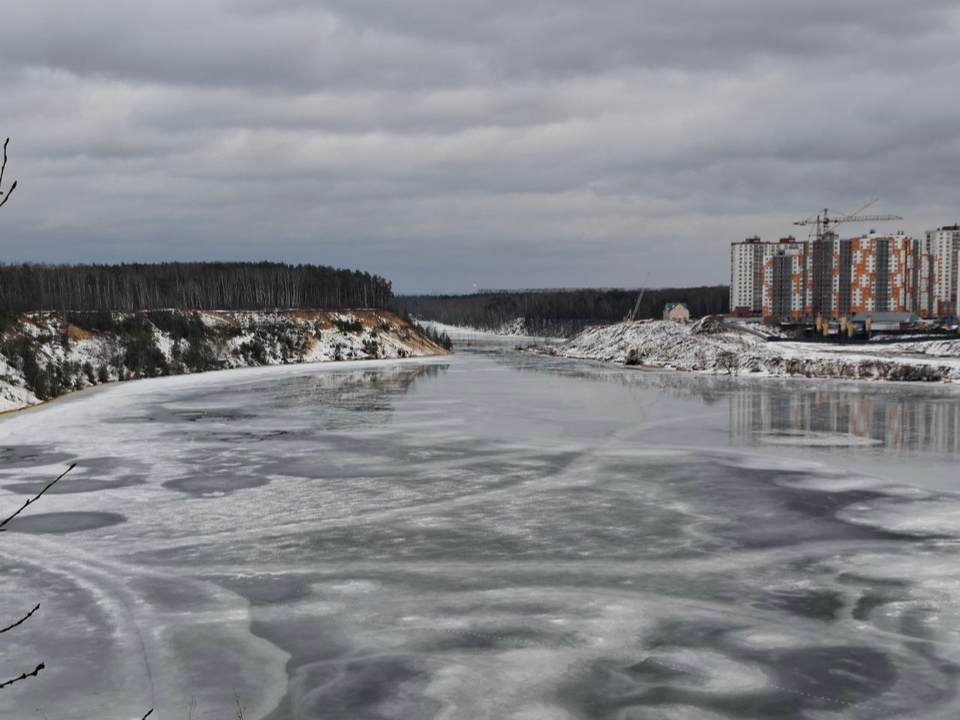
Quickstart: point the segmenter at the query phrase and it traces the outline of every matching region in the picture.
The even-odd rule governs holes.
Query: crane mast
[[[642,299],[643,299],[647,282],[650,276],[650,272],[648,272],[632,312],[624,319],[628,322],[634,322],[638,313]]]

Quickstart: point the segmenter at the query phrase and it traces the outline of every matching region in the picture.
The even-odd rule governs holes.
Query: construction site
[[[868,215],[863,212],[878,201],[873,199],[854,212],[837,214],[826,209],[793,225],[811,228],[806,241],[789,236],[770,243],[755,237],[731,244],[730,315],[742,324],[761,323],[793,336],[848,338],[872,337],[876,334],[939,334],[954,331],[957,323],[958,264],[960,260],[960,225],[944,226],[915,239],[901,231],[889,233],[872,230],[854,237],[841,238],[839,227],[854,223],[880,224],[904,219],[892,214]]]

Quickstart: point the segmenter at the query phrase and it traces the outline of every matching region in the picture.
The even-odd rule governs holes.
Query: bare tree
[[[740,368],[740,359],[737,353],[730,351],[720,351],[716,357],[716,364],[718,369],[722,370],[726,370],[727,374],[737,376]]]
[[[73,464],[65,471],[41,490],[37,495],[27,500],[20,508],[0,522],[0,532],[7,531],[6,526],[31,505],[39,499],[76,466]],[[45,664],[41,662],[30,672],[24,672],[20,675],[9,680],[0,683],[0,690],[31,677],[37,677],[40,672],[45,669]],[[31,619],[40,608],[39,602],[28,612],[18,620],[0,630],[0,636],[19,627]]]
[[[234,689],[234,695],[236,706],[236,716],[237,720],[244,720],[245,707],[241,703],[241,699],[235,687]]]
[[[29,499],[18,509],[13,513],[0,521],[0,532],[7,531],[7,525],[41,497],[61,479],[76,466],[72,464],[67,470],[47,485],[35,496]],[[0,166],[0,207],[6,204],[10,198],[17,185],[16,180],[12,184],[5,194],[2,189],[3,178],[8,160],[7,150],[9,142],[8,137],[3,146],[3,160]],[[0,690],[31,677],[37,677],[41,671],[45,669],[45,664],[41,662],[30,672],[25,671],[20,675],[11,679],[0,682]],[[38,603],[22,617],[14,622],[0,629],[0,636],[9,632],[21,626],[32,618],[40,610],[40,604]]]
[[[76,467],[76,463],[70,465],[67,469],[43,488],[39,493],[28,499],[13,513],[0,520],[0,533],[8,530],[7,526],[51,489],[55,485]],[[24,671],[20,675],[4,681],[0,681],[0,691],[29,678],[38,677],[39,673],[46,669],[45,662],[39,662],[32,671]],[[2,182],[7,162],[7,149],[9,142],[9,137],[3,144],[3,161],[0,167],[0,194],[3,198],[0,202],[0,207],[6,204],[18,184],[14,181],[5,195],[2,191]],[[20,627],[32,619],[41,607],[41,603],[37,604],[17,620],[0,629],[1,636]],[[143,716],[143,720],[147,719],[153,712],[153,708]]]

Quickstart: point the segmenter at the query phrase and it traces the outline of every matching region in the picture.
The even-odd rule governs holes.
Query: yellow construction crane
[[[794,225],[801,226],[816,225],[816,239],[821,240],[830,232],[839,225],[848,222],[878,222],[902,220],[902,216],[892,215],[874,215],[864,216],[859,214],[877,202],[880,198],[874,198],[854,212],[831,217],[830,210],[825,208],[822,213],[800,221],[794,222]]]

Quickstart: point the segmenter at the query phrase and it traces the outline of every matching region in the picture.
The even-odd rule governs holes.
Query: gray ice
[[[126,383],[85,393],[0,421],[0,508],[13,508],[73,461],[77,469],[0,538],[0,625],[40,601],[43,612],[3,641],[0,668],[7,676],[43,659],[47,671],[0,693],[0,716],[19,718],[134,718],[154,706],[158,718],[232,717],[235,689],[250,720],[403,718],[443,720],[573,718],[958,718],[960,595],[958,472],[960,405],[957,388],[731,378],[652,372],[531,356],[501,346],[476,346],[444,360],[269,368]]]

